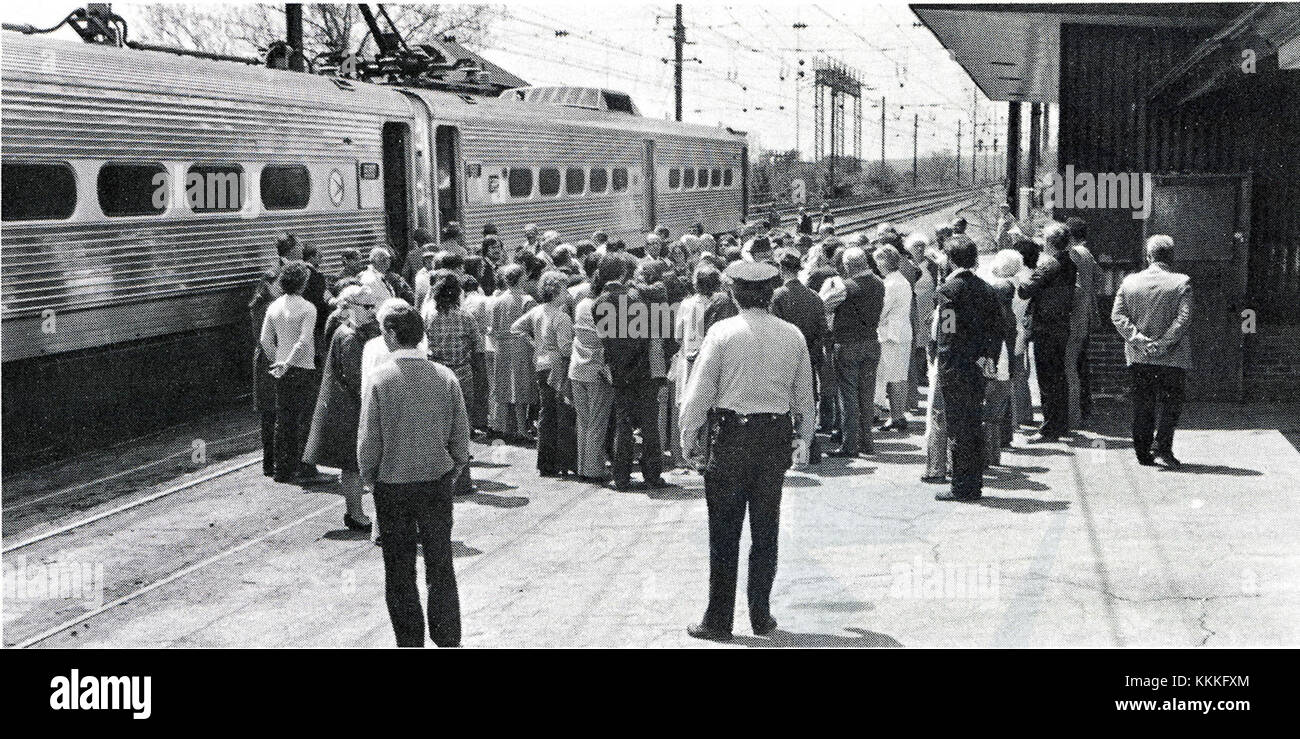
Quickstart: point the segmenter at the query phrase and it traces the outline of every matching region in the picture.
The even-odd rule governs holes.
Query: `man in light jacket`
[[[1133,443],[1139,463],[1150,466],[1158,463],[1171,469],[1182,466],[1173,453],[1173,437],[1184,399],[1186,373],[1191,367],[1190,340],[1187,335],[1192,313],[1192,289],[1189,275],[1173,272],[1174,241],[1168,235],[1153,235],[1148,239],[1145,250],[1148,267],[1125,278],[1114,300],[1111,320],[1125,341],[1125,352],[1133,383]],[[1161,408],[1157,430],[1156,406]]]

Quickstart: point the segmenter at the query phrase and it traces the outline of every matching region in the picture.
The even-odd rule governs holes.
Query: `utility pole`
[[[808,26],[804,22],[795,22],[792,27],[795,31],[796,40],[795,44],[796,66],[793,74],[795,90],[795,148],[798,153],[798,158],[801,162],[803,158],[800,142],[800,83],[804,73],[802,67],[803,62],[798,58],[802,50],[800,42],[800,31]]]
[[[683,53],[685,41],[685,29],[683,21],[683,9],[681,4],[676,4],[675,9],[676,22],[674,28],[674,45],[675,49],[674,64],[675,117],[676,122],[682,122],[683,99]]]
[[[955,169],[956,179],[957,180],[956,185],[960,188],[961,168],[961,164],[960,160],[961,154],[961,127],[962,121],[958,119],[957,124],[956,158],[957,157]]]
[[[286,43],[290,48],[287,61],[289,71],[305,72],[305,53],[303,47],[303,14],[302,4],[296,3],[289,3],[285,5],[286,21]]]
[[[1008,204],[1018,212],[1020,169],[1021,107],[1020,102],[1012,101],[1008,105],[1008,116],[1006,158],[1007,194]]]
[[[1030,121],[1029,144],[1027,160],[1028,170],[1026,174],[1026,186],[1036,187],[1037,170],[1039,161],[1039,140],[1041,131],[1040,124],[1041,107],[1039,103],[1033,102],[1030,107]]]
[[[916,189],[918,184],[918,143],[919,121],[919,114],[914,114],[913,168],[913,189]]]
[[[882,95],[881,102],[881,176],[884,177],[885,167],[886,131],[886,99]]]

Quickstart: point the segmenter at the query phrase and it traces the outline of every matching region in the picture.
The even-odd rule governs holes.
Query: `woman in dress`
[[[531,342],[533,349],[533,361],[539,400],[537,443],[537,469],[542,476],[552,477],[576,470],[575,455],[576,434],[571,394],[568,381],[568,369],[574,336],[573,322],[568,312],[568,275],[557,270],[542,273],[538,283],[539,296],[543,299],[542,304],[533,307],[510,327],[514,334]]]
[[[487,336],[494,349],[491,372],[489,424],[492,430],[508,440],[525,441],[528,407],[535,399],[536,394],[532,348],[527,339],[511,333],[511,326],[534,305],[533,299],[525,294],[522,285],[524,270],[519,264],[508,264],[498,274],[498,278],[504,285],[504,289],[491,299],[486,308],[488,332]]]
[[[877,325],[881,351],[877,369],[877,386],[887,397],[890,419],[881,429],[905,432],[907,428],[906,418],[908,367],[912,351],[913,340],[912,311],[913,291],[909,282],[900,271],[901,256],[894,246],[885,243],[874,252],[874,260],[884,279],[885,292],[883,309]]]
[[[349,529],[368,530],[372,527],[362,507],[363,486],[358,472],[357,441],[361,400],[362,355],[365,344],[382,333],[376,318],[376,297],[369,288],[359,285],[344,288],[337,301],[349,309],[348,319],[333,333],[322,374],[320,390],[303,458],[308,463],[340,468],[340,485],[346,504],[344,523]]]

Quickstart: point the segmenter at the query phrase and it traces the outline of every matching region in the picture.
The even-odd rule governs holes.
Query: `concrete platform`
[[[936,487],[920,482],[921,436],[881,437],[871,459],[833,461],[788,475],[783,511],[780,566],[772,603],[782,629],[770,640],[738,634],[738,646],[1295,646],[1300,640],[1295,614],[1300,611],[1300,549],[1294,534],[1300,524],[1300,455],[1276,429],[1217,428],[1234,407],[1195,409],[1177,440],[1185,472],[1139,467],[1124,438],[1087,431],[1072,442],[1014,449],[987,479],[986,499],[975,505],[934,502]],[[10,554],[45,563],[96,563],[105,566],[104,604],[152,588],[39,642],[54,647],[254,646],[381,647],[393,644],[384,602],[380,550],[341,526],[341,500],[331,492],[274,484],[253,466]],[[707,531],[701,479],[693,473],[668,475],[680,488],[630,493],[535,476],[532,449],[475,445],[482,492],[457,501],[455,534],[466,647],[700,647],[683,630],[702,613],[707,581]],[[92,611],[89,602],[5,599],[5,641],[9,645]],[[737,610],[738,633],[747,620],[742,593]]]

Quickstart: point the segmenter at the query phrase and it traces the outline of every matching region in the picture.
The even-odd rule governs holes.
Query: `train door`
[[[454,125],[436,125],[434,139],[435,156],[434,183],[437,196],[437,212],[438,236],[443,239],[448,223],[455,222],[461,225],[463,233],[464,224],[462,216],[462,184],[461,173],[458,163],[461,159],[459,129]]]
[[[656,184],[654,150],[654,140],[644,140],[644,209],[643,230],[650,231],[656,227]]]
[[[403,261],[410,245],[410,213],[409,182],[407,166],[410,159],[410,126],[404,122],[388,122],[383,125],[383,184],[387,239],[397,252],[398,262]],[[393,268],[399,268],[401,264],[395,264]]]
[[[1189,331],[1194,368],[1187,375],[1187,398],[1192,399],[1240,401],[1243,391],[1243,366],[1244,340],[1242,304],[1246,290],[1250,203],[1250,175],[1191,174],[1155,176],[1150,215],[1144,222],[1145,236],[1167,234],[1175,241],[1175,269],[1192,277],[1193,317]]]
[[[741,179],[740,183],[741,193],[741,220],[746,221],[748,217],[749,185],[749,167],[748,150],[747,146],[741,146]]]

